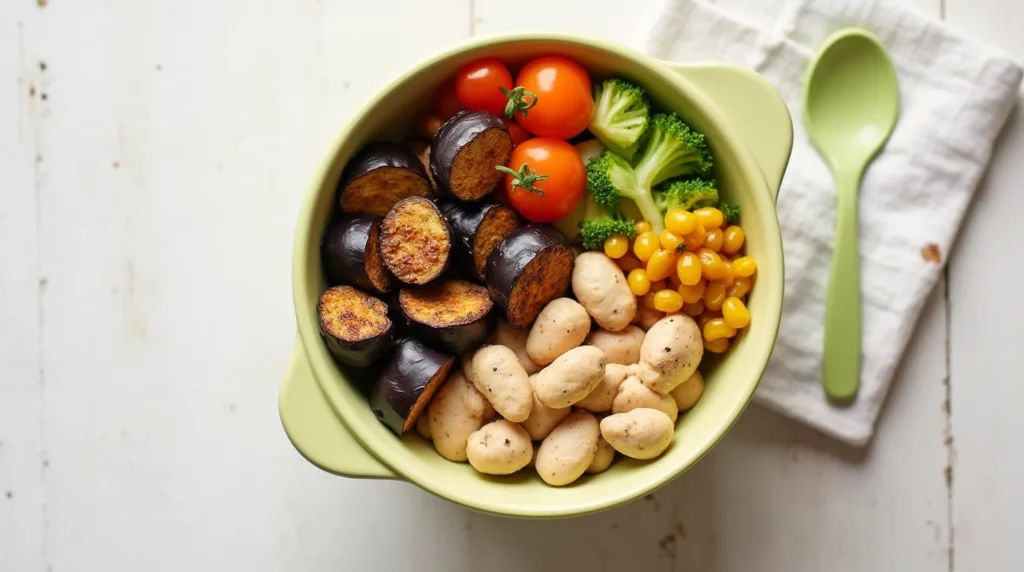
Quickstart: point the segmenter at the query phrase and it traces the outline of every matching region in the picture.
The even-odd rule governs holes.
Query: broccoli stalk
[[[707,174],[711,167],[711,158],[702,134],[692,131],[676,114],[657,114],[648,128],[649,133],[643,150],[634,167],[618,154],[607,151],[587,162],[587,186],[597,203],[611,209],[617,209],[620,199],[625,198],[632,200],[644,218],[657,234],[664,230],[665,201],[656,199],[653,187],[667,179],[691,173]]]
[[[650,189],[641,187],[632,168],[626,160],[608,150],[600,155],[592,159],[586,166],[587,187],[596,203],[612,210],[616,210],[622,197],[633,200],[641,214],[657,233],[664,229],[663,214]]]
[[[579,239],[581,244],[586,250],[600,249],[607,238],[614,235],[621,235],[631,238],[635,237],[635,221],[627,218],[615,211],[597,203],[589,193],[585,199],[587,201],[584,212],[584,219],[579,222]]]
[[[639,149],[641,140],[648,128],[650,113],[650,108],[645,91],[634,83],[615,78],[606,80],[594,87],[595,110],[588,128],[590,132],[608,148],[625,159],[632,160]]]
[[[657,193],[658,205],[666,212],[677,208],[681,208],[688,211],[703,207],[714,206],[718,204],[719,194],[713,182],[700,178],[685,180],[673,180],[662,190]]]

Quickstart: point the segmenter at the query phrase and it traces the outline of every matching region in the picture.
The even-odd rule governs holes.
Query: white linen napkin
[[[635,45],[653,56],[676,61],[729,61],[755,69],[774,84],[786,101],[794,122],[794,147],[778,200],[778,213],[783,235],[786,271],[784,310],[778,341],[754,400],[857,447],[867,443],[903,352],[928,294],[933,289],[977,184],[989,160],[995,140],[1018,96],[1022,68],[1004,52],[959,33],[938,21],[882,1],[866,0],[720,0],[717,6],[694,0],[663,0]],[[890,50],[901,85],[901,115],[893,135],[862,179],[860,206],[863,354],[860,391],[854,404],[843,407],[829,404],[820,383],[824,312],[834,231],[835,191],[829,171],[813,148],[802,125],[801,89],[808,63],[824,39],[839,28],[857,25],[874,32]],[[929,260],[934,253],[943,259],[941,263]]]

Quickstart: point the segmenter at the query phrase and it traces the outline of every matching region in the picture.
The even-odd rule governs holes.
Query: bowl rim
[[[349,423],[350,415],[360,403],[352,403],[335,394],[339,390],[329,383],[330,373],[324,368],[337,367],[321,341],[317,322],[310,310],[316,310],[303,296],[309,285],[305,279],[308,241],[319,195],[338,155],[354,127],[364,120],[382,97],[398,88],[414,76],[449,59],[474,50],[509,43],[550,42],[571,44],[612,52],[653,73],[694,102],[710,124],[716,127],[736,156],[736,168],[743,172],[743,179],[756,183],[757,189],[750,189],[753,199],[764,212],[775,212],[775,204],[767,182],[751,151],[715,105],[693,83],[673,70],[667,63],[622,44],[603,38],[568,33],[528,32],[475,37],[464,40],[414,64],[380,88],[345,122],[320,162],[300,206],[294,237],[292,260],[292,287],[297,329],[314,377],[334,413],[359,444],[399,478],[415,485],[440,498],[483,513],[521,518],[561,518],[601,512],[627,503],[661,488],[695,465],[717,445],[733,426],[750,403],[764,373],[778,334],[783,302],[783,254],[781,232],[777,218],[767,225],[768,250],[777,251],[780,271],[770,279],[779,295],[771,314],[774,318],[765,333],[763,346],[755,355],[759,362],[757,379],[745,386],[745,392],[735,406],[689,460],[658,473],[656,477],[636,487],[628,487],[620,493],[578,503],[574,506],[556,509],[540,506],[512,511],[489,499],[464,496],[403,470],[403,466],[379,452],[375,444],[380,438],[359,423]]]

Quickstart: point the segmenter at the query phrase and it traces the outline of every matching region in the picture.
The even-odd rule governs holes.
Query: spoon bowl
[[[826,395],[835,402],[848,402],[855,397],[859,386],[861,350],[861,306],[858,239],[858,199],[860,180],[866,167],[883,147],[895,127],[899,113],[899,89],[895,69],[883,44],[868,31],[856,27],[838,31],[827,39],[809,69],[804,88],[804,122],[810,139],[831,170],[836,187],[837,200],[836,231],[826,311],[822,379]]]

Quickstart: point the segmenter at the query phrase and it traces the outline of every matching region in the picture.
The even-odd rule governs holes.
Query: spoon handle
[[[837,198],[836,230],[829,287],[827,295],[824,336],[823,383],[826,395],[833,401],[847,402],[853,399],[858,391],[860,372],[861,350],[861,294],[858,225],[858,193],[860,181],[860,172],[839,171],[835,175]]]

